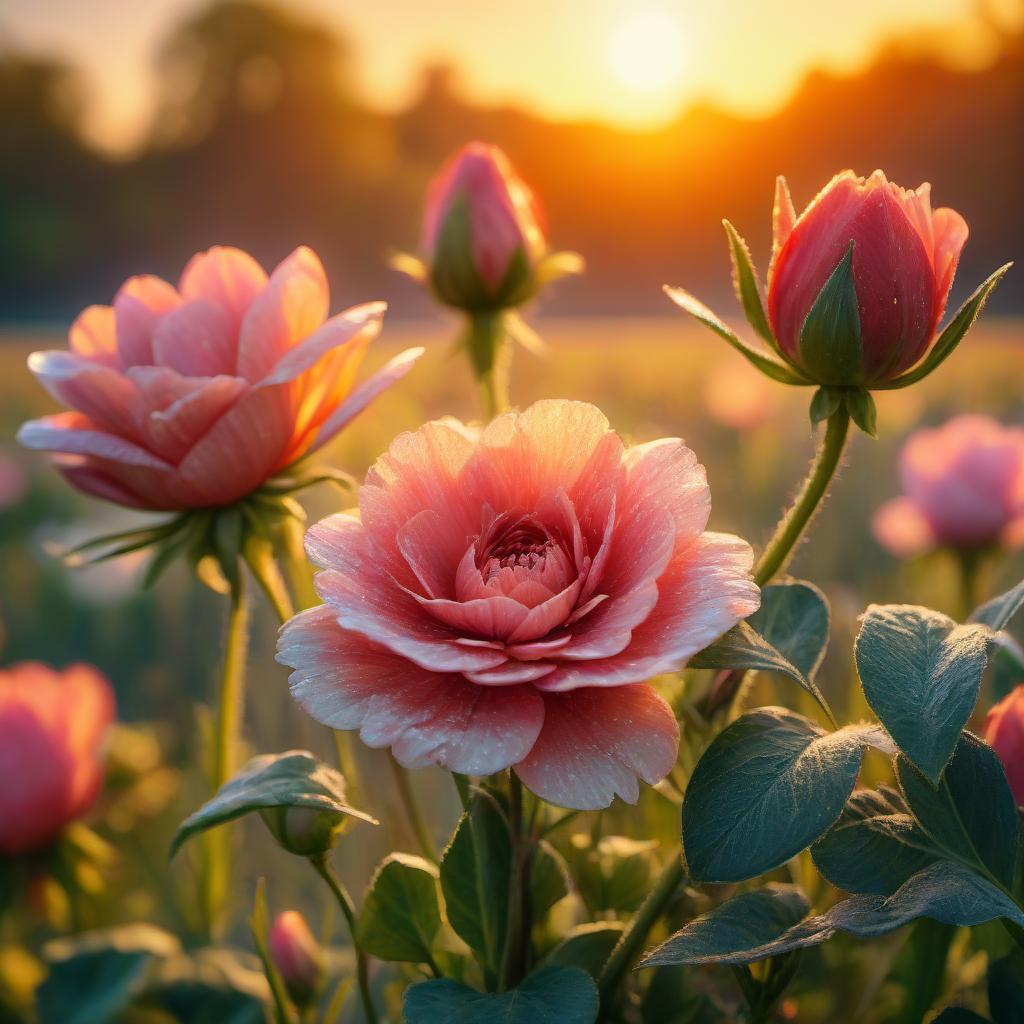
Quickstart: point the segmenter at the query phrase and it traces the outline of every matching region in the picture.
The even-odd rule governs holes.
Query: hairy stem
[[[243,712],[246,658],[247,654],[249,606],[246,577],[240,571],[237,583],[232,587],[220,678],[212,781],[214,793],[230,778],[236,767],[238,739]],[[230,851],[230,830],[223,828],[209,833],[206,839],[206,853],[202,881],[202,900],[206,925],[212,936],[218,932],[228,886]]]
[[[334,871],[325,855],[310,857],[310,863],[332,891],[347,923],[356,957],[357,969],[357,981],[361,1000],[367,1024],[377,1024],[378,1017],[370,994],[367,957],[360,948],[356,936],[356,914],[354,904],[348,892]]]

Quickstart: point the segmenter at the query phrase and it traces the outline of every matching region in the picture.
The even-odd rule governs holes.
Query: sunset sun
[[[676,91],[682,80],[688,51],[686,35],[677,17],[667,10],[655,8],[630,10],[614,23],[609,34],[607,52],[610,69],[620,84],[634,94],[652,97],[659,97]]]

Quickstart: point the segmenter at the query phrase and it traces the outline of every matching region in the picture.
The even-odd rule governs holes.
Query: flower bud
[[[984,727],[984,738],[1000,757],[1007,775],[1014,796],[1018,806],[1024,806],[1024,685],[1020,685],[1005,697],[988,712]]]
[[[271,926],[268,937],[270,956],[285,983],[290,996],[298,1006],[303,1007],[312,1001],[320,987],[324,968],[324,956],[322,948],[310,930],[303,916],[296,911],[286,911],[279,914]]]
[[[968,552],[997,545],[1010,549],[1024,544],[1024,429],[1007,427],[987,416],[961,414],[938,428],[917,430],[909,437],[900,454],[900,473],[904,494],[884,504],[874,516],[873,529],[878,541],[897,557],[910,557],[941,546]]]
[[[929,183],[911,191],[898,187],[877,170],[866,181],[845,170],[830,182],[797,219],[784,178],[779,180],[775,209],[773,253],[768,275],[767,311],[771,329],[784,355],[818,384],[875,386],[891,381],[919,361],[929,347],[941,317],[968,229],[962,217],[952,209],[931,209]]]
[[[338,833],[346,820],[346,816],[339,812],[311,807],[279,806],[263,809],[259,812],[264,822],[277,841],[286,851],[299,856],[311,857],[323,854],[332,848]]]
[[[479,311],[514,307],[529,299],[536,289],[534,270],[547,249],[539,209],[531,189],[518,177],[505,154],[495,146],[476,142],[466,145],[453,156],[430,185],[423,224],[422,249],[428,263],[431,286],[440,301],[456,308]]]

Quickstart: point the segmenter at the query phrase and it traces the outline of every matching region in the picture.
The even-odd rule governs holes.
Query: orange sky
[[[981,62],[990,55],[988,39],[973,15],[980,0],[707,0],[279,0],[286,6],[310,13],[344,31],[354,43],[359,86],[370,101],[384,107],[398,106],[409,97],[423,63],[442,58],[458,67],[467,93],[478,100],[522,102],[553,118],[596,118],[636,129],[661,125],[694,100],[707,99],[742,113],[766,113],[781,103],[810,66],[854,71],[889,36],[912,29],[942,36],[942,45],[954,60]],[[147,70],[158,43],[176,19],[206,4],[197,0],[6,0],[0,8],[0,29],[22,46],[64,53],[86,68],[94,93],[88,128],[95,139],[113,148],[129,147],[145,123],[151,98]],[[1024,6],[1018,0],[989,0],[989,6],[1015,18]]]

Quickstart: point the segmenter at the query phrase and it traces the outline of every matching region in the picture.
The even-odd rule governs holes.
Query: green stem
[[[267,552],[259,552],[250,544],[243,552],[245,560],[258,584],[270,602],[276,616],[282,625],[294,616],[295,612],[286,584],[276,561]]]
[[[240,571],[237,583],[232,587],[219,689],[213,776],[214,793],[230,778],[236,767],[238,739],[243,712],[246,658],[247,654],[249,606],[245,573]],[[226,829],[218,829],[208,834],[206,842],[206,859],[202,881],[202,896],[205,920],[211,935],[216,933],[226,896],[230,866],[230,832]]]
[[[525,852],[523,838],[523,794],[522,785],[516,773],[512,770],[509,774],[509,808],[508,815],[511,838],[511,852],[507,925],[499,977],[499,991],[514,988],[522,978],[525,963],[524,948],[524,904],[527,898],[524,882],[524,862]]]
[[[509,408],[509,377],[511,353],[504,321],[505,315],[503,310],[484,310],[470,313],[464,340],[474,373],[480,386],[481,401],[486,419],[490,419]]]
[[[966,621],[980,602],[979,597],[980,573],[982,558],[981,552],[974,550],[962,550],[957,552],[960,613],[961,621]]]
[[[684,882],[685,876],[681,857],[676,856],[666,865],[656,884],[637,911],[614,948],[599,977],[598,983],[603,1011],[606,1015],[611,1008],[613,998],[623,978],[641,952],[651,931],[661,916],[673,896]]]
[[[367,956],[360,949],[356,936],[356,914],[354,904],[348,892],[332,868],[325,855],[308,858],[311,864],[332,891],[347,922],[356,958],[357,968],[357,979],[360,996],[367,1024],[377,1024],[378,1017],[372,1001],[369,985]]]
[[[397,790],[408,822],[424,857],[434,863],[438,861],[437,853],[431,836],[412,790],[409,774],[389,750],[388,758],[391,765]]]
[[[754,579],[762,587],[782,570],[823,499],[840,463],[847,441],[850,419],[843,406],[829,418],[824,438],[812,464],[809,475],[793,503],[783,517],[754,570]],[[622,979],[642,950],[651,931],[685,878],[681,857],[676,857],[666,866],[655,886],[632,919],[602,970],[599,985],[603,1006],[608,1006]],[[732,673],[736,678],[733,693],[742,679],[744,673]],[[705,719],[709,717],[708,708],[701,710]]]
[[[782,519],[755,568],[754,577],[759,586],[766,584],[784,568],[795,547],[822,501],[840,463],[848,437],[849,415],[844,405],[829,418],[824,438],[813,461],[810,472],[794,502]]]

